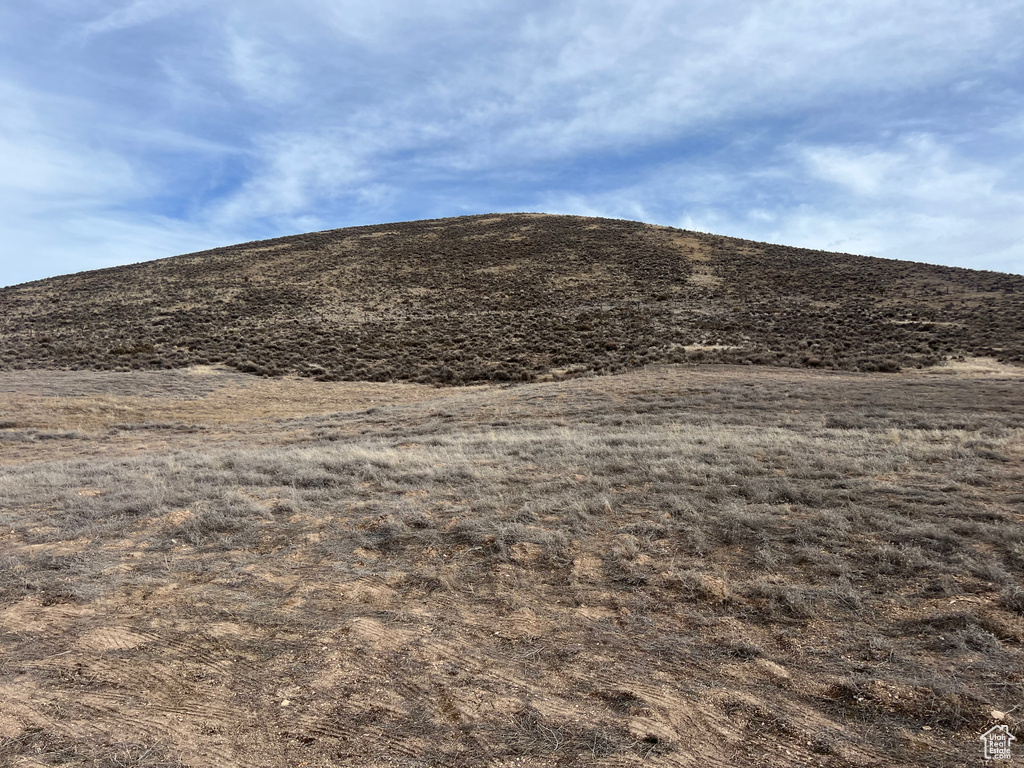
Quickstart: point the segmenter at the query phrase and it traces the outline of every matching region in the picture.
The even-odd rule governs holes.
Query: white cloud
[[[62,205],[80,204],[107,199],[111,195],[118,195],[138,188],[138,179],[130,166],[120,157],[112,153],[98,152],[86,159],[73,147],[67,147],[47,137],[39,136],[30,141],[4,135],[0,127],[0,156],[4,157],[4,172],[0,178],[0,197],[21,197],[28,195],[51,201],[60,201]]]
[[[372,140],[368,142],[357,135],[292,133],[265,139],[254,153],[254,160],[259,166],[248,181],[211,211],[210,219],[222,226],[243,226],[249,220],[267,218],[289,222],[327,201],[346,195],[358,195],[364,187],[380,189],[367,159],[372,153]]]
[[[76,136],[59,123],[60,115],[75,109],[71,100],[56,99],[47,104],[38,104],[32,93],[14,85],[0,81],[0,102],[11,105],[11,109],[0,111],[0,155],[4,163],[4,173],[0,175],[0,197],[10,205],[21,205],[29,196],[63,205],[81,204],[104,199],[109,196],[137,192],[141,181],[129,164],[116,153],[103,150],[83,152]]]
[[[136,26],[153,22],[180,11],[196,7],[202,0],[133,0],[127,3],[120,2],[118,7],[85,24],[80,31],[85,36],[97,35],[129,29]]]
[[[133,165],[126,157],[107,148],[84,146],[75,130],[83,105],[70,98],[44,98],[11,84],[0,82],[0,100],[16,107],[0,113],[0,155],[4,163],[4,173],[0,175],[0,232],[4,233],[0,250],[0,285],[20,282],[63,271],[72,271],[133,262],[221,244],[240,232],[130,210],[136,203],[159,191],[161,180]],[[158,139],[172,147],[180,138],[171,133]]]
[[[228,65],[232,79],[249,97],[258,101],[282,104],[299,99],[303,90],[299,78],[299,66],[288,54],[264,40],[231,33],[228,39],[229,56]]]
[[[815,227],[827,232],[831,245],[862,244],[875,255],[951,264],[963,264],[1024,274],[1024,188],[1017,175],[997,167],[966,160],[930,135],[911,135],[887,151],[846,146],[803,149],[810,176],[838,187],[840,194],[830,213],[819,212],[819,225],[803,211],[788,217],[777,236],[803,238],[814,235]],[[1018,165],[1024,157],[1015,158]]]
[[[766,3],[654,2],[557,4],[529,19],[515,45],[481,70],[475,66],[446,81],[441,92],[462,99],[483,79],[506,107],[489,112],[494,123],[513,119],[512,130],[501,133],[509,154],[534,153],[545,156],[645,141],[703,127],[715,121],[740,117],[766,117],[858,95],[923,87],[961,71],[987,65],[990,52],[1010,48],[1020,40],[1019,4],[1004,1],[987,4],[983,10],[964,2],[931,3],[920,0],[895,5],[885,2],[810,3],[799,0],[778,0]]]
[[[996,187],[1008,180],[1000,169],[968,162],[955,157],[949,147],[941,144],[932,136],[924,134],[908,135],[892,149],[883,150],[867,147],[850,146],[810,147],[800,151],[812,176],[834,184],[856,196],[882,199],[890,203],[898,200],[911,201],[920,204],[935,204],[948,208],[952,204],[958,210],[985,210],[999,204],[1001,197]]]
[[[556,212],[637,219],[698,230],[796,246],[1024,274],[1024,187],[1017,174],[966,159],[932,136],[912,134],[886,148],[846,146],[788,146],[767,161],[771,170],[717,167],[715,158],[703,159],[659,169],[631,185],[584,198],[575,193],[549,194],[542,202]]]

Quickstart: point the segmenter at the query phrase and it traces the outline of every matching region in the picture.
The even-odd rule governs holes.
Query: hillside
[[[790,248],[625,221],[528,214],[506,214],[350,228],[244,244],[147,263],[71,275],[0,289],[0,370],[35,368],[114,370],[175,368],[220,363],[245,372],[272,376],[293,373],[320,379],[460,384],[481,381],[521,381],[623,371],[650,363],[725,362],[875,371],[927,366],[960,355],[993,357],[1004,362],[1024,363],[1024,277]]]

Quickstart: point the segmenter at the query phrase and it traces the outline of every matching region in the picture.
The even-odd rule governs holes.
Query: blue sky
[[[538,211],[621,217],[792,245],[1024,273],[1024,5],[1018,0],[705,1],[609,0],[491,2],[487,0],[289,0],[8,0],[0,8],[0,285],[285,234],[353,225],[499,211]]]

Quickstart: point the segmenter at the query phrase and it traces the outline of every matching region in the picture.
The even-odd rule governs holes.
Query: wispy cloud
[[[299,75],[299,67],[287,51],[264,40],[229,32],[228,43],[228,65],[231,78],[244,92],[248,97],[260,103],[285,105],[297,102],[305,95],[303,85]]]
[[[962,157],[930,135],[908,135],[888,151],[854,146],[804,148],[802,152],[810,176],[831,186],[832,209],[842,211],[842,217],[824,210],[817,211],[817,222],[834,230],[832,243],[848,245],[847,250],[864,250],[881,255],[951,264],[968,264],[1006,271],[1024,272],[1024,188],[1017,173]],[[814,222],[802,222],[799,217],[779,232],[785,237],[794,226],[805,229]]]
[[[929,135],[918,134],[900,138],[885,149],[870,145],[785,145],[764,159],[764,164],[755,168],[721,167],[719,158],[700,158],[657,170],[628,185],[585,197],[571,191],[553,192],[544,201],[547,210],[646,220],[709,232],[725,232],[750,239],[838,251],[1024,273],[1024,188],[1014,170],[974,162]]]
[[[100,16],[82,26],[79,31],[83,36],[95,35],[126,30],[141,25],[150,23],[172,14],[198,6],[199,0],[133,0],[129,2],[118,2],[113,9],[104,11]]]
[[[0,117],[0,155],[11,172],[0,183],[0,196],[15,213],[0,213],[6,243],[48,242],[31,262],[0,249],[0,283],[64,271],[233,238],[247,239],[314,228],[477,211],[522,209],[619,215],[804,245],[1024,272],[1020,217],[1024,169],[1024,10],[1017,0],[812,3],[806,0],[676,2],[672,0],[530,0],[512,7],[494,0],[453,0],[449,2],[301,0],[285,5],[267,0],[50,0],[4,13],[0,34],[0,96],[9,107]]]
[[[12,105],[12,109],[0,112],[0,155],[4,161],[4,172],[0,176],[0,195],[11,205],[34,198],[54,204],[87,205],[104,199],[109,195],[138,188],[139,181],[137,175],[129,163],[115,152],[100,150],[84,154],[75,136],[51,122],[60,110],[58,104],[50,104],[49,115],[39,114],[32,103],[32,94],[9,84],[0,83],[0,102]]]

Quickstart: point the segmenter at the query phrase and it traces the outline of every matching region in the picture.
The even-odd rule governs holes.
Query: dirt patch
[[[1024,378],[1024,367],[1006,364],[989,357],[969,357],[962,359],[948,360],[933,370],[936,374],[952,373],[964,375],[1002,376],[1017,378]]]

